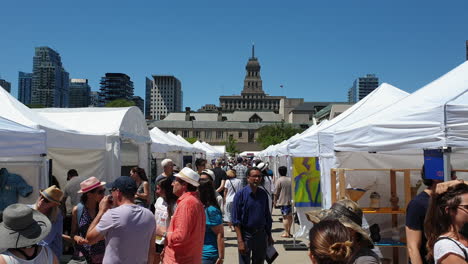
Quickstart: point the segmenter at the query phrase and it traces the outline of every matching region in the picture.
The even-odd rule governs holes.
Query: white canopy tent
[[[21,176],[26,183],[33,187],[33,193],[25,198],[19,196],[19,202],[24,203],[33,203],[37,199],[38,191],[43,188],[47,187],[48,181],[48,169],[45,157],[46,150],[46,135],[45,131],[24,126],[4,118],[0,117],[0,168],[5,168],[6,171],[2,170],[4,174],[7,171]]]
[[[159,128],[155,127],[149,132],[153,141],[152,146],[152,150],[153,156],[156,160],[157,164],[157,174],[162,173],[162,168],[159,166],[161,161],[166,158],[170,158],[176,165],[181,166],[183,165],[183,160],[184,156],[192,156],[192,160],[197,157],[205,156],[205,151],[201,149],[194,147],[184,139],[177,136],[173,134],[166,133],[162,131]]]
[[[369,117],[337,131],[335,138],[335,149],[341,151],[383,151],[407,149],[439,148],[444,147],[468,147],[468,130],[466,125],[468,121],[467,111],[468,107],[468,62],[466,62],[405,98],[396,102],[385,109]]]
[[[323,207],[327,208],[331,206],[330,169],[336,167],[336,159],[334,151],[333,138],[337,129],[347,127],[371,115],[380,111],[390,105],[401,100],[410,94],[386,83],[382,83],[379,87],[357,103],[335,118],[323,125],[319,125],[317,129],[308,132],[296,139],[291,140],[291,142],[288,146],[289,154],[293,157],[319,157],[321,180],[321,186],[323,202]]]
[[[68,130],[76,131],[80,134],[98,138],[103,141],[101,145],[96,145],[91,149],[79,148],[71,149],[65,148],[49,149],[48,155],[54,160],[53,165],[53,171],[55,175],[60,176],[59,181],[64,184],[64,179],[62,175],[66,175],[67,171],[72,168],[77,169],[80,175],[91,176],[95,176],[102,180],[110,182],[124,173],[123,167],[139,166],[149,173],[150,145],[151,141],[144,117],[140,110],[136,107],[124,107],[120,108],[55,108],[35,109],[34,112],[42,118],[58,124]],[[87,144],[86,140],[72,137],[68,140],[74,140],[76,145],[81,145],[80,139],[83,145]]]
[[[192,144],[194,147],[204,150],[206,154],[206,159],[210,160],[215,158],[218,157],[218,152],[209,147],[205,144],[202,143],[204,142],[201,142],[197,140],[197,141]]]
[[[4,118],[0,117],[0,157],[9,157],[37,155],[45,154],[47,152],[46,147],[46,134],[44,130],[35,129],[28,127],[24,126]]]
[[[224,152],[221,152],[216,148],[209,144],[205,142],[201,142],[201,144],[202,144],[208,148],[208,149],[212,150],[214,156],[213,157],[213,158],[217,158],[222,157],[224,156]]]
[[[181,151],[186,149],[186,147],[167,135],[167,134],[156,127],[154,127],[154,128],[150,130],[150,134],[152,141],[151,152],[154,153],[164,153],[177,151]]]

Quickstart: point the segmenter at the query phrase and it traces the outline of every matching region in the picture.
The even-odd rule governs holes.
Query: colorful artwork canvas
[[[322,203],[322,197],[320,179],[320,174],[319,157],[292,157],[293,165],[293,180],[294,200],[297,207],[321,207]]]

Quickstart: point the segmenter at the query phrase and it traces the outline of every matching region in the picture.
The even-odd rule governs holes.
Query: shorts
[[[156,248],[156,253],[160,253],[158,254],[162,253],[163,250],[165,246],[163,245],[155,244]]]
[[[292,213],[292,207],[291,205],[287,205],[285,206],[280,206],[281,212],[281,214],[284,216],[293,214]]]

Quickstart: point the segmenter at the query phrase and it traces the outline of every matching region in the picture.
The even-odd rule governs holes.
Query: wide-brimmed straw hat
[[[80,187],[81,189],[77,192],[79,193],[83,193],[88,192],[92,190],[105,185],[106,183],[107,182],[102,182],[97,179],[97,178],[93,176],[85,180],[80,183]]]
[[[12,204],[3,211],[3,222],[0,223],[0,248],[22,248],[36,244],[45,238],[51,230],[51,223],[48,217],[26,205],[22,204]]]
[[[185,167],[181,170],[181,171],[174,175],[176,177],[196,187],[200,186],[199,185],[199,181],[200,177],[198,173],[189,168]]]
[[[358,204],[351,200],[347,199],[343,199],[334,203],[330,209],[314,210],[305,213],[308,220],[314,223],[317,223],[323,220],[336,220],[340,221],[343,225],[354,230],[362,235],[364,239],[369,241],[373,245],[372,240],[369,235],[362,227],[362,221],[363,213]]]
[[[55,185],[53,185],[45,189],[40,191],[40,194],[46,199],[50,202],[60,205],[63,196],[63,192]]]

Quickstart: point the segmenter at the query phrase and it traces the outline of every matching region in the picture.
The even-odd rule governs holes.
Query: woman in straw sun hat
[[[3,211],[3,221],[0,225],[0,248],[8,248],[8,250],[0,254],[0,264],[8,263],[19,264],[25,263],[32,264],[46,264],[59,263],[57,258],[49,247],[37,245],[44,239],[51,230],[51,223],[48,217],[26,205],[20,204],[12,204]]]
[[[54,185],[44,190],[41,190],[39,197],[34,205],[30,205],[33,209],[37,210],[48,217],[52,224],[51,230],[49,234],[39,243],[42,245],[48,245],[59,259],[61,258],[63,249],[62,245],[63,221],[63,217],[60,211],[59,207],[63,196],[63,192],[58,188]]]
[[[74,252],[72,260],[79,261],[87,260],[87,263],[102,263],[105,251],[105,241],[103,240],[93,245],[88,245],[88,241],[85,239],[89,226],[96,216],[99,210],[99,203],[103,198],[105,194],[105,189],[103,186],[107,183],[99,181],[96,177],[93,176],[80,183],[80,189],[77,193],[81,193],[80,203],[72,209],[72,214],[71,239],[75,245]]]

